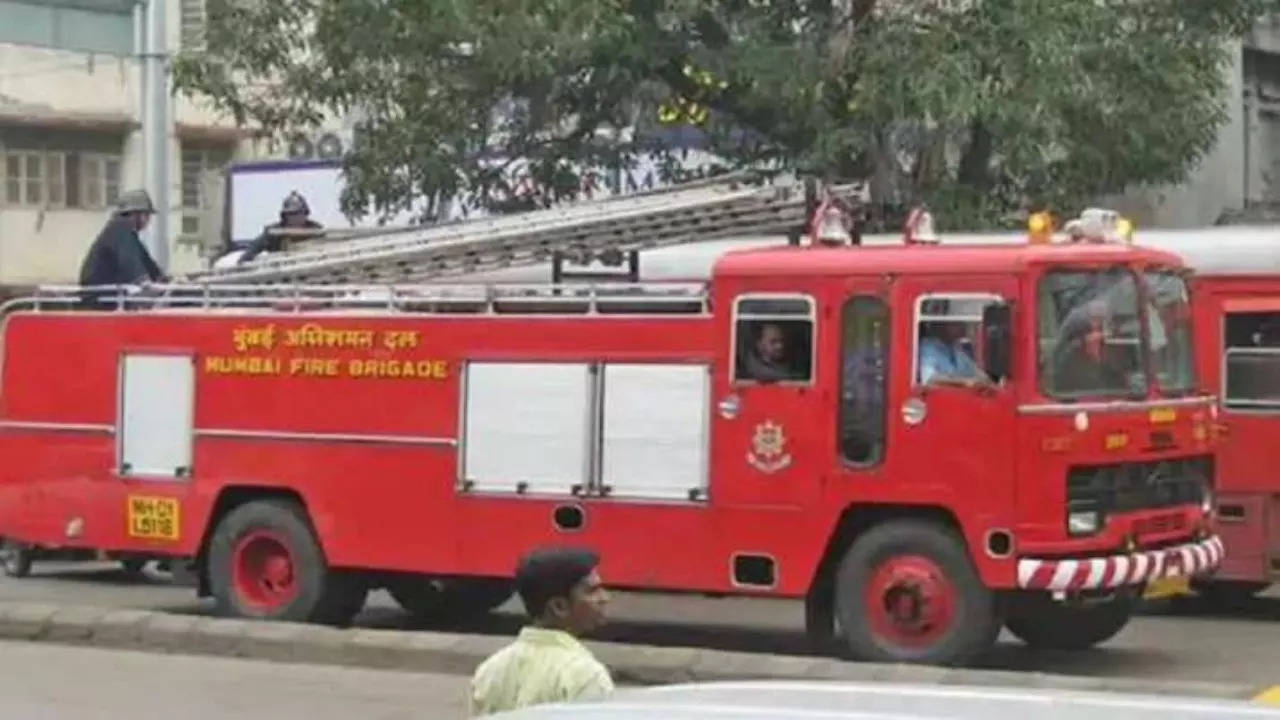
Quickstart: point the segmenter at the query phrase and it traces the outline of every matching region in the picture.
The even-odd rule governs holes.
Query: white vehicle
[[[684,685],[620,691],[607,702],[546,705],[488,716],[494,720],[800,720],[1058,720],[1246,720],[1280,719],[1280,709],[1242,700],[1205,699],[1167,695],[1065,691],[1037,688],[1000,688],[916,684],[758,681]]]

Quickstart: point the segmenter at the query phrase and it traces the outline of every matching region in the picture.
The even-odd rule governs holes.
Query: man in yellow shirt
[[[603,624],[605,607],[609,599],[597,570],[599,557],[588,549],[550,548],[533,551],[521,559],[516,574],[516,587],[531,622],[521,630],[516,640],[487,659],[477,669],[471,684],[470,712],[475,717],[546,703],[603,699],[614,689],[608,670],[576,639]]]

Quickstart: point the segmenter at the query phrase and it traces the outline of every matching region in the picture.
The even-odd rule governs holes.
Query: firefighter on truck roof
[[[91,245],[81,265],[79,281],[82,286],[142,284],[164,280],[165,276],[141,241],[138,233],[146,227],[156,210],[146,190],[136,189],[124,192],[118,199],[116,210]]]
[[[261,234],[244,250],[231,251],[215,261],[214,268],[232,267],[249,262],[263,253],[282,253],[288,240],[302,240],[314,238],[323,234],[324,225],[310,219],[310,208],[304,196],[294,189],[282,202],[278,222],[265,226]]]

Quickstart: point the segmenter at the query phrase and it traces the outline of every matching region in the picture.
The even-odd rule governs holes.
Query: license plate
[[[178,540],[180,535],[179,520],[179,504],[176,499],[159,497],[139,496],[131,496],[127,498],[128,533],[131,537],[166,540]]]
[[[1190,590],[1189,579],[1185,576],[1172,576],[1153,581],[1148,584],[1144,594],[1144,599],[1157,599],[1189,594]]]

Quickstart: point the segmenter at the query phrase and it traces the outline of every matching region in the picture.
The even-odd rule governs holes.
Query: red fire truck
[[[908,245],[873,247],[783,245],[726,254],[716,262],[711,283],[568,287],[344,286],[179,287],[164,296],[119,296],[120,310],[79,310],[83,290],[51,291],[11,304],[4,320],[0,407],[0,534],[25,543],[194,560],[201,586],[225,615],[342,623],[359,611],[370,588],[385,587],[408,610],[428,616],[489,609],[508,599],[514,560],[534,545],[569,542],[599,549],[607,582],[622,589],[804,598],[808,631],[819,641],[838,635],[855,658],[959,664],[988,649],[1002,625],[1033,645],[1073,649],[1105,641],[1126,625],[1137,593],[1153,579],[1211,572],[1223,555],[1212,526],[1215,406],[1194,373],[1185,271],[1176,255],[1127,245],[1043,243],[1006,247]]]
[[[1144,230],[1136,241],[1141,245],[1174,253],[1194,271],[1191,292],[1195,315],[1194,354],[1203,387],[1218,397],[1220,438],[1216,484],[1218,529],[1226,548],[1226,559],[1213,574],[1188,584],[1186,577],[1171,578],[1148,590],[1148,597],[1185,593],[1193,584],[1198,595],[1225,606],[1233,606],[1273,584],[1280,575],[1280,473],[1280,448],[1275,441],[1280,398],[1280,239],[1274,226],[1220,226],[1182,230]],[[675,248],[648,254],[643,280],[704,279],[716,254],[766,244],[764,237]],[[1027,236],[1009,233],[950,233],[940,240],[949,245],[1021,245]],[[527,281],[543,269],[518,269],[492,272],[482,278],[493,283]],[[872,246],[900,242],[897,237],[869,236],[862,240]]]
[[[1280,447],[1276,444],[1277,413],[1280,409],[1280,264],[1274,228],[1223,227],[1210,229],[1199,242],[1182,239],[1178,249],[1198,270],[1192,286],[1196,305],[1197,364],[1207,387],[1213,388],[1220,397],[1222,436],[1218,458],[1218,524],[1229,553],[1209,582],[1194,582],[1197,592],[1230,607],[1270,586],[1280,575],[1280,479]]]

